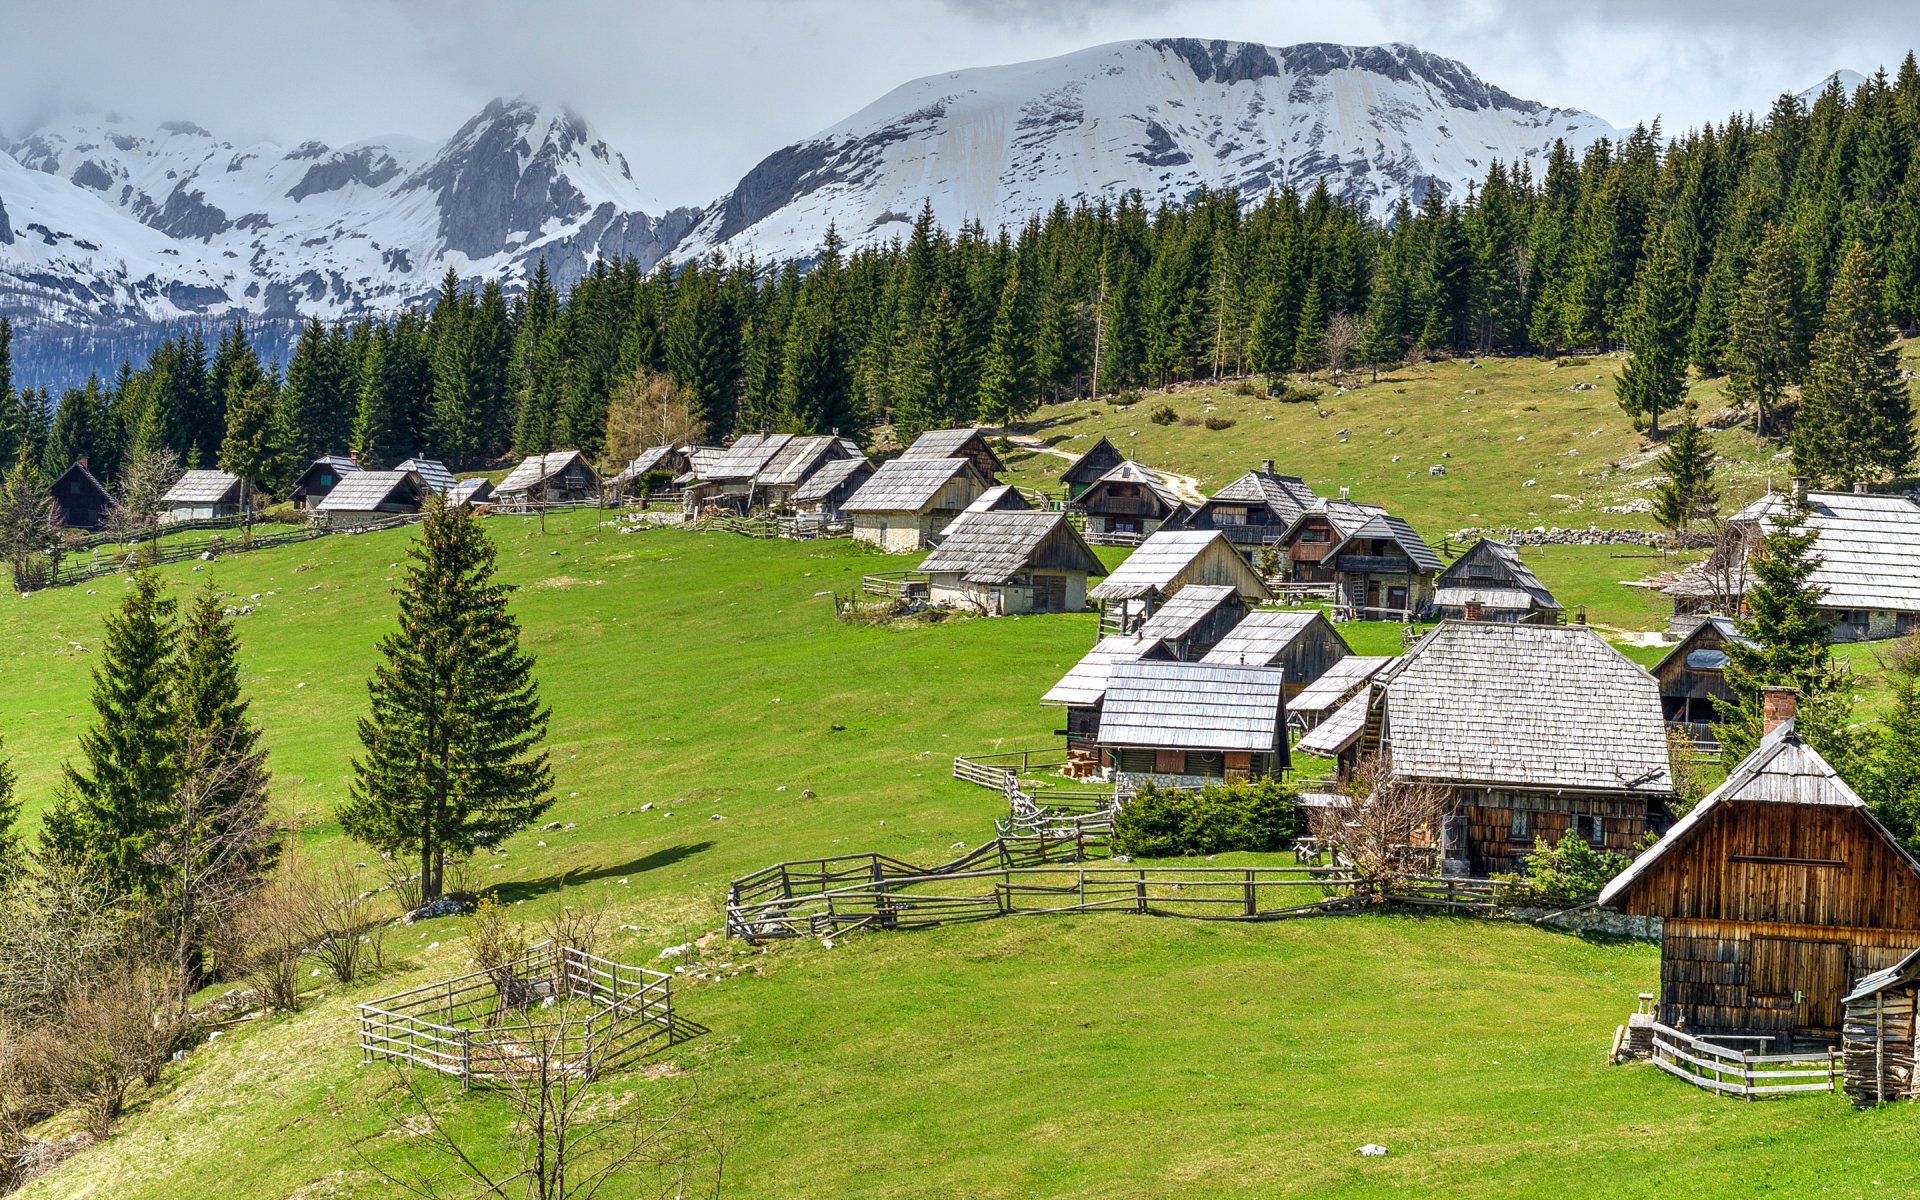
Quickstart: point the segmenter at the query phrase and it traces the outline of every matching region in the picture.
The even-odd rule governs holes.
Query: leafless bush
[[[127,1095],[136,1083],[154,1084],[173,1049],[182,1042],[191,1026],[178,1017],[174,1001],[180,985],[169,968],[134,961],[72,993],[58,1018],[57,1035],[43,1052],[53,1058],[39,1067],[52,1082],[61,1108],[75,1109],[95,1138],[105,1137],[124,1109]]]
[[[107,529],[122,538],[145,536],[155,530],[164,507],[162,498],[182,474],[178,456],[172,450],[156,450],[133,456],[122,464],[117,485],[117,504],[107,513]]]
[[[1349,366],[1356,351],[1363,339],[1365,330],[1362,320],[1344,312],[1333,314],[1322,337],[1322,355],[1330,378],[1336,382]]]
[[[532,987],[518,972],[515,966],[528,955],[529,943],[523,928],[512,919],[507,908],[492,897],[485,897],[476,906],[471,934],[472,952],[475,966],[489,976],[495,987],[500,1003],[496,1016],[524,1009],[532,1000]]]
[[[0,881],[0,1016],[27,1026],[56,1015],[74,989],[107,972],[122,952],[129,931],[129,914],[86,869],[50,857],[33,870]]]
[[[308,881],[304,875],[304,864],[296,851],[290,851],[239,914],[237,925],[249,982],[270,1011],[290,1012],[298,1008],[300,999],[300,964],[306,950],[305,915],[308,903]]]
[[[384,962],[384,939],[388,915],[380,894],[364,888],[361,874],[352,866],[341,861],[326,869],[307,871],[301,932],[307,955],[315,959],[339,983],[350,983]]]
[[[1356,766],[1346,787],[1333,804],[1309,810],[1310,828],[1320,842],[1337,846],[1353,868],[1372,888],[1381,889],[1393,882],[1431,870],[1441,828],[1453,805],[1452,795],[1442,788],[1393,776],[1390,765],[1379,759],[1366,759]]]
[[[577,903],[563,905],[556,909],[541,923],[542,935],[557,948],[569,947],[590,955],[597,954],[604,924],[608,918],[608,905],[604,897],[581,898]],[[558,978],[558,990],[563,997],[571,993],[571,977],[563,970]]]

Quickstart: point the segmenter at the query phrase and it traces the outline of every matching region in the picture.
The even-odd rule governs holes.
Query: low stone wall
[[[1662,919],[1656,916],[1635,916],[1608,910],[1585,908],[1568,911],[1536,907],[1513,907],[1505,910],[1507,915],[1515,919],[1544,924],[1576,932],[1592,932],[1657,941],[1662,937]]]
[[[1651,530],[1547,527],[1519,528],[1477,528],[1471,527],[1450,533],[1450,539],[1469,546],[1480,537],[1487,537],[1514,545],[1627,545],[1657,547],[1668,539],[1663,532]]]

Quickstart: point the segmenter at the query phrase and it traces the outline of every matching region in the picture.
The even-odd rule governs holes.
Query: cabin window
[[[1115,765],[1120,771],[1132,774],[1150,774],[1154,772],[1156,764],[1156,753],[1153,749],[1136,748],[1119,749],[1115,753]]]
[[[1596,813],[1584,818],[1580,823],[1585,826],[1584,831],[1589,842],[1597,847],[1605,842],[1605,821],[1603,815]]]
[[[318,486],[323,487],[329,487],[333,485],[334,480],[331,474],[323,471],[318,477]]]
[[[1223,777],[1224,773],[1223,755],[1219,752],[1188,751],[1185,755],[1185,774],[1213,778]]]
[[[1518,808],[1511,810],[1508,837],[1510,841],[1525,842],[1529,839],[1529,812]]]
[[[1329,539],[1329,531],[1324,528],[1308,528],[1303,530],[1299,540],[1306,543],[1326,543]]]

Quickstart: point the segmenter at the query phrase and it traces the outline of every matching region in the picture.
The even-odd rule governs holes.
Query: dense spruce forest
[[[1793,438],[1802,469],[1835,481],[1900,474],[1912,458],[1911,422],[1889,345],[1892,330],[1920,323],[1920,70],[1910,54],[1893,80],[1883,73],[1848,96],[1835,83],[1809,106],[1785,95],[1761,121],[1741,116],[1667,142],[1656,125],[1576,157],[1559,145],[1541,167],[1498,163],[1462,203],[1435,194],[1376,223],[1321,185],[1310,193],[1208,194],[1150,212],[1135,201],[1067,207],[1016,230],[938,229],[925,209],[904,241],[849,253],[831,233],[810,264],[700,261],[643,273],[631,262],[602,262],[562,296],[541,269],[516,296],[494,281],[474,291],[450,271],[432,304],[385,320],[308,325],[286,364],[260,362],[243,326],[167,341],[108,381],[92,377],[60,395],[11,388],[0,327],[0,463],[25,454],[51,474],[84,455],[105,479],[136,454],[170,448],[186,466],[214,465],[237,437],[274,490],[316,454],[352,450],[374,465],[424,452],[464,469],[559,446],[602,452],[609,401],[640,377],[669,376],[711,440],[744,430],[841,431],[868,441],[884,425],[903,438],[932,426],[1013,419],[1045,400],[1229,375],[1392,363],[1410,354],[1556,354],[1632,349],[1619,386],[1623,405],[1649,430],[1681,405],[1688,375],[1726,376],[1762,431]]]

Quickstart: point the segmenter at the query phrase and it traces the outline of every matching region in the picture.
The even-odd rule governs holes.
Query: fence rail
[[[1823,1052],[1760,1054],[1723,1045],[1702,1037],[1695,1037],[1663,1024],[1653,1024],[1652,1061],[1659,1068],[1704,1089],[1748,1099],[1801,1092],[1835,1092],[1840,1084],[1843,1068],[1837,1048],[1829,1047]],[[1770,1039],[1721,1037],[1720,1041]]]
[[[673,1030],[671,975],[600,958],[574,947],[541,942],[505,968],[464,974],[359,1005],[359,1040],[363,1063],[389,1059],[459,1077],[465,1086],[521,1076],[537,1066],[587,1078],[627,1060]],[[529,1015],[537,1001],[543,1014],[556,1004],[578,1003],[586,1008],[586,1016],[552,1016],[537,1020]]]
[[[863,593],[901,600],[925,600],[929,594],[929,576],[922,572],[914,571],[900,571],[867,574],[862,577],[862,589]]]
[[[1137,547],[1143,542],[1145,535],[1133,532],[1098,532],[1089,530],[1083,532],[1082,537],[1089,545],[1102,546]]]

